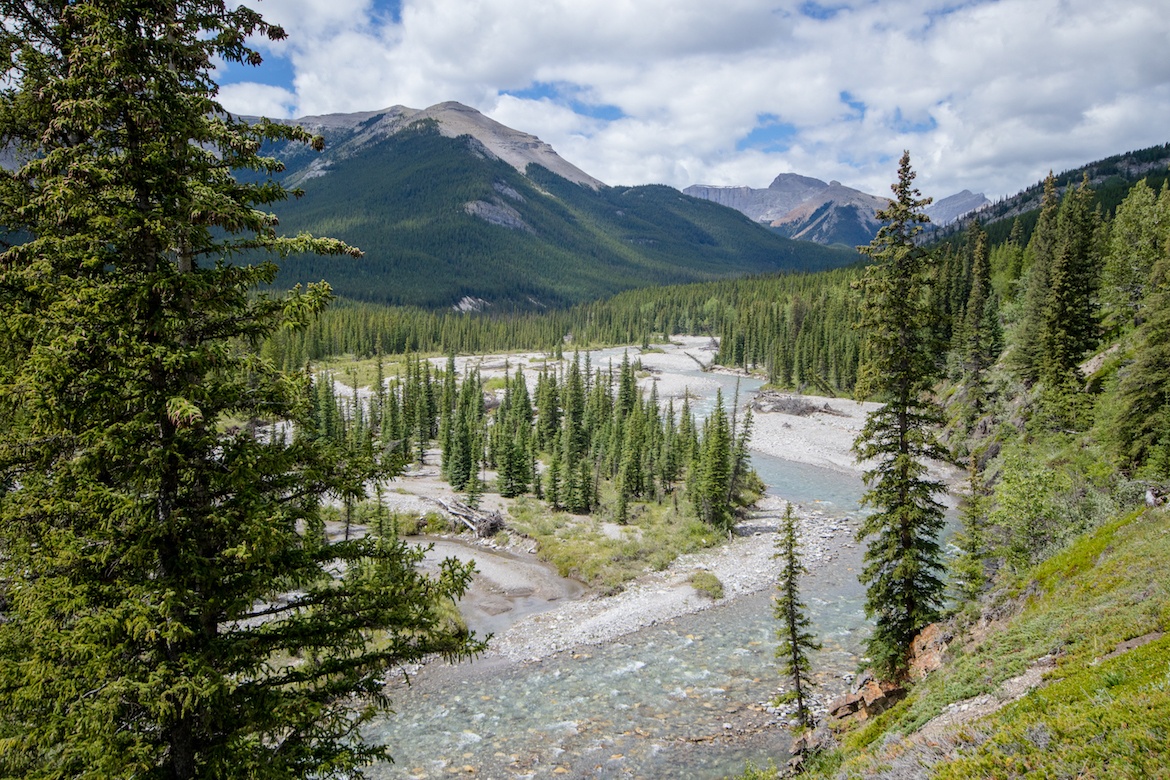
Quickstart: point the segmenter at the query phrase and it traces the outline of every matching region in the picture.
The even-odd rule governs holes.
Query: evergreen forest
[[[927,619],[975,620],[982,605],[1062,551],[1079,549],[1080,540],[1116,523],[1147,500],[1157,504],[1170,486],[1170,378],[1164,316],[1170,257],[1170,189],[1139,179],[1111,209],[1085,176],[1061,187],[1054,176],[1044,182],[1039,210],[1013,218],[1007,228],[970,221],[959,235],[933,243],[914,243],[918,271],[916,331],[919,399],[935,411],[920,417],[937,438],[924,452],[962,466],[967,475],[960,510],[961,529],[944,557],[936,529],[923,538],[935,570],[927,610],[902,628],[887,660],[889,673],[897,676],[909,638]],[[388,343],[432,353],[534,348],[564,355],[566,345],[652,344],[675,334],[708,334],[719,339],[718,363],[764,375],[777,388],[816,394],[887,398],[888,390],[866,378],[876,325],[863,302],[874,295],[865,265],[818,273],[799,273],[632,291],[558,312],[499,317],[343,305],[325,314],[299,338],[265,344],[268,356],[291,365],[336,352],[377,355]],[[663,475],[641,483],[614,442],[614,432],[654,418],[652,400],[638,412],[620,400],[628,366],[612,377],[594,370],[591,384],[572,367],[567,376],[539,376],[529,423],[509,421],[521,385],[509,381],[506,400],[474,450],[496,468],[510,456],[489,441],[500,425],[530,437],[545,469],[545,498],[553,507],[592,508],[580,490],[601,478],[619,487],[605,511],[620,519],[634,502],[673,488]],[[569,411],[569,397],[614,392],[609,431],[575,453],[564,444],[575,439],[569,419],[592,420],[588,399],[583,413]],[[1157,597],[1126,634],[1165,629]],[[694,458],[718,432],[707,430],[684,446],[692,475],[709,474]],[[539,431],[555,412],[540,412],[540,397],[559,391],[559,432]],[[496,490],[539,489],[522,464],[517,479],[501,478]],[[822,767],[871,761],[867,752],[831,752]],[[659,474],[667,460],[642,466],[642,477]],[[673,408],[654,424],[668,431],[676,420]],[[684,410],[675,430],[693,427]],[[694,477],[683,477],[687,495],[694,495]],[[575,486],[573,472],[588,462]]]
[[[796,767],[812,776],[871,776],[914,770],[939,776],[1162,777],[1170,760],[1170,566],[1170,189],[1165,170],[1132,168],[1166,154],[1162,146],[1038,184],[1034,209],[978,215],[954,233],[929,234],[907,152],[879,235],[859,254],[787,242],[720,207],[656,186],[585,189],[538,168],[523,174],[424,124],[304,182],[305,196],[285,185],[273,148],[320,152],[327,140],[285,123],[239,120],[218,104],[213,63],[260,64],[259,41],[281,42],[286,32],[248,7],[216,0],[3,0],[6,77],[0,85],[0,142],[15,162],[0,173],[0,773],[0,778],[351,778],[394,755],[367,728],[391,711],[388,683],[426,660],[466,661],[489,647],[457,614],[475,569],[453,557],[424,566],[426,552],[404,538],[426,528],[385,511],[385,490],[405,470],[433,465],[476,521],[489,493],[509,501],[510,521],[559,572],[609,595],[684,554],[727,541],[765,487],[750,466],[753,411],[719,391],[709,414],[638,389],[643,367],[628,351],[618,365],[593,365],[586,349],[607,344],[649,351],[681,334],[716,339],[721,370],[762,376],[774,390],[877,401],[853,447],[864,469],[865,614],[873,620],[866,665],[901,693],[888,708],[822,739],[811,732],[817,641],[801,594],[801,538],[790,506],[777,545],[779,653],[805,746]],[[956,731],[918,731],[1030,673],[1044,685]],[[930,623],[955,648],[937,672],[914,679],[912,645]],[[957,534],[943,540],[943,483],[930,475],[928,460],[962,467]],[[485,378],[467,356],[538,350],[538,364]],[[693,591],[719,599],[723,586],[713,576],[695,578]],[[569,531],[612,523],[619,540]],[[480,313],[451,310],[464,297],[493,304]]]

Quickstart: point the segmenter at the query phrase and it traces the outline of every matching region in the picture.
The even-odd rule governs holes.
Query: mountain
[[[874,216],[877,210],[885,207],[888,201],[845,186],[836,181],[828,182],[792,173],[784,173],[777,176],[767,188],[762,190],[745,187],[718,187],[710,185],[693,185],[684,189],[684,193],[716,202],[735,208],[754,220],[768,225],[785,237],[827,245],[836,244],[851,247],[870,242],[880,225]]]
[[[824,244],[841,244],[849,246],[868,244],[876,234],[881,224],[876,217],[876,212],[889,206],[889,199],[876,197],[833,181],[783,216],[772,221],[770,225],[787,237]]]
[[[740,211],[755,221],[769,223],[782,217],[809,199],[824,191],[829,186],[821,180],[792,173],[783,173],[776,177],[767,189],[755,189],[744,186],[693,185],[682,190],[686,194],[715,202]]]
[[[1157,190],[1167,178],[1167,169],[1170,164],[1170,143],[1111,156],[1058,174],[1054,176],[1058,191],[1062,191],[1070,185],[1077,184],[1087,177],[1103,208],[1109,213],[1122,201],[1133,183],[1145,178]],[[980,215],[983,220],[990,223],[1013,219],[1039,209],[1044,185],[1042,180],[1018,193],[986,206]]]
[[[305,160],[304,167],[289,177],[289,183],[295,183],[328,173],[332,162],[352,156],[363,149],[420,122],[433,121],[443,137],[470,136],[481,142],[489,154],[506,162],[523,174],[528,164],[537,164],[570,181],[596,189],[605,185],[559,156],[552,147],[535,136],[506,127],[472,108],[456,102],[444,102],[423,110],[413,109],[398,105],[381,111],[304,117],[290,122],[325,137],[330,141],[331,151],[323,157],[299,147],[290,147],[286,152],[285,162]]]
[[[880,226],[875,213],[886,206],[888,198],[875,196],[847,187],[836,181],[827,182],[793,173],[785,173],[777,176],[766,190],[736,186],[693,185],[683,189],[684,193],[735,208],[754,220],[766,223],[786,237],[829,245],[837,244],[851,246],[869,243]],[[944,225],[988,203],[985,196],[964,191],[936,202],[925,211],[936,224]]]
[[[303,197],[276,206],[284,233],[305,231],[338,237],[365,250],[364,259],[294,257],[282,262],[278,286],[327,279],[338,295],[358,300],[437,307],[537,308],[559,306],[608,295],[630,288],[789,270],[817,270],[856,262],[856,253],[787,240],[732,210],[664,186],[610,187],[570,164],[538,138],[506,127],[458,103],[443,103],[420,111],[399,106],[376,112],[303,118],[295,122],[326,137],[326,151],[320,155],[289,144],[265,151],[285,161],[284,182],[304,189]]]
[[[973,193],[965,189],[960,192],[933,202],[924,209],[932,224],[943,226],[957,221],[967,215],[990,204],[989,200],[981,193]]]

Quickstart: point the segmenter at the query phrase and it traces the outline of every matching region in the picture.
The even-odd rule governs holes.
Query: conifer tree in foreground
[[[1022,281],[1024,310],[1013,340],[1015,344],[1010,361],[1014,369],[1027,384],[1032,385],[1039,379],[1044,358],[1043,347],[1044,318],[1047,310],[1051,284],[1051,268],[1055,261],[1058,239],[1057,228],[1060,203],[1054,175],[1050,172],[1044,181],[1040,212],[1026,251],[1030,264]]]
[[[274,280],[275,264],[227,264],[244,252],[357,254],[341,242],[304,236],[280,238],[265,207],[289,194],[270,177],[281,165],[257,153],[265,141],[322,144],[299,128],[262,121],[250,126],[225,113],[216,102],[211,62],[259,63],[246,40],[285,37],[253,11],[217,0],[79,0],[75,2],[3,0],[2,48],[8,56],[0,97],[0,146],[18,153],[17,169],[0,172],[0,231],[20,241],[0,254],[0,678],[0,775],[36,778],[348,777],[386,751],[363,740],[363,723],[385,705],[382,680],[390,669],[433,652],[465,657],[478,643],[449,632],[436,606],[464,592],[469,569],[449,561],[434,580],[415,571],[422,554],[392,538],[330,541],[324,532],[322,498],[349,499],[386,468],[368,469],[366,459],[344,460],[335,440],[313,434],[308,377],[284,374],[249,348],[279,330],[303,328],[330,298],[324,284],[282,295],[255,291]],[[221,432],[217,424],[228,418],[293,424],[296,434],[255,435],[255,423]],[[259,174],[257,184],[235,182],[233,169]]]
[[[896,199],[876,216],[884,222],[873,242],[860,250],[873,260],[862,279],[862,321],[866,347],[857,397],[873,396],[884,405],[870,413],[853,446],[859,460],[876,462],[863,476],[868,489],[862,502],[874,508],[858,532],[858,540],[868,540],[862,582],[867,586],[866,611],[876,622],[867,650],[878,672],[887,677],[898,677],[906,670],[908,645],[916,632],[936,618],[944,598],[942,552],[937,538],[943,525],[943,507],[934,497],[944,486],[927,478],[926,459],[945,459],[947,455],[934,432],[941,421],[941,411],[928,395],[938,373],[932,341],[928,283],[931,263],[928,253],[914,242],[927,218],[921,209],[931,201],[919,197],[907,151],[901,159],[898,180],[892,187]]]
[[[779,641],[775,656],[781,663],[781,671],[792,682],[792,689],[781,699],[795,703],[797,719],[801,727],[810,728],[814,725],[814,719],[808,707],[808,690],[816,684],[811,677],[808,654],[822,647],[810,629],[811,622],[805,613],[806,606],[799,598],[799,577],[808,572],[801,561],[796,519],[792,511],[792,505],[788,503],[776,543],[777,551],[774,557],[780,561],[781,571],[774,606],[774,615],[782,623],[776,633]]]
[[[960,553],[950,561],[951,582],[956,594],[964,601],[973,602],[980,596],[986,583],[985,562],[988,547],[987,516],[990,497],[979,464],[979,455],[971,454],[969,463],[967,491],[960,501],[960,515],[962,527],[953,540]]]

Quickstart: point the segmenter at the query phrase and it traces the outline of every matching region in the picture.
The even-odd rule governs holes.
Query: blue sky
[[[266,17],[285,26],[289,40],[260,47],[267,60],[258,68],[220,68],[221,102],[233,112],[284,117],[380,109],[398,104],[418,108],[456,99],[507,125],[537,135],[575,165],[610,184],[666,183],[680,188],[696,183],[764,187],[779,173],[794,172],[885,193],[902,149],[909,149],[924,193],[941,197],[965,188],[997,197],[1011,194],[1043,177],[1115,153],[1170,141],[1170,14],[1161,0],[689,0],[249,0]]]

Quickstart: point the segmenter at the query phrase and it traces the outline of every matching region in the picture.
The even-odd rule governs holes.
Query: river
[[[370,775],[381,778],[436,778],[456,775],[497,778],[546,777],[666,777],[717,778],[742,772],[746,761],[786,756],[789,738],[783,728],[759,728],[771,718],[760,706],[776,691],[779,672],[774,656],[776,622],[771,613],[771,593],[766,591],[634,632],[609,645],[589,647],[524,663],[474,662],[453,667],[433,663],[414,677],[411,686],[393,691],[394,714],[373,725],[371,735],[391,746],[395,763],[373,767]],[[804,582],[801,591],[824,647],[811,661],[824,689],[839,693],[843,674],[854,670],[866,629],[857,577],[861,552],[854,544]],[[857,476],[753,453],[753,464],[771,493],[839,518],[853,528],[862,486]],[[737,380],[731,376],[699,372],[693,368],[696,412],[706,414],[719,387],[730,404]],[[593,366],[621,358],[621,349],[593,354]],[[759,380],[743,379],[739,385],[744,400],[760,386]]]

